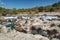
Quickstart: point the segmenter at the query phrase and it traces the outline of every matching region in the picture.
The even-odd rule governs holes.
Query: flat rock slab
[[[46,37],[44,37],[40,35],[35,35],[22,33],[18,32],[12,32],[14,31],[7,33],[0,33],[0,40],[50,40]]]

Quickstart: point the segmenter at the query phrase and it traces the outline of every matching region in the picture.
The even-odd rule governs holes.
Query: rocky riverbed
[[[15,30],[8,30],[5,26],[1,25],[0,26],[0,40],[50,40],[46,37],[42,37],[44,36],[38,35],[28,34],[21,32],[19,32]],[[1,29],[1,27],[2,27],[2,28]]]
[[[21,18],[13,19],[9,17],[8,19],[1,19],[0,22],[0,40],[60,40],[60,21],[58,19],[60,18],[56,19],[55,18],[54,16],[52,19],[43,19],[47,16],[44,17],[40,16],[38,17],[39,16],[31,18],[30,16],[30,18],[28,17],[27,19],[23,19],[26,17]],[[50,18],[50,17],[49,16],[49,18]]]

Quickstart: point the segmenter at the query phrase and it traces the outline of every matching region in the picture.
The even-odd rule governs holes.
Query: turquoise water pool
[[[12,31],[14,29],[14,25],[9,22],[6,22],[2,25],[6,25],[5,26],[10,28]]]

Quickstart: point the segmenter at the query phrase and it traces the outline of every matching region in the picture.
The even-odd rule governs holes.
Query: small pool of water
[[[14,29],[14,25],[9,22],[6,22],[2,25],[6,25],[5,26],[10,28],[12,31]]]

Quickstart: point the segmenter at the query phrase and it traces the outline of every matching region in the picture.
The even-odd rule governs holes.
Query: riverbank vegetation
[[[25,8],[19,9],[14,8],[12,9],[8,9],[0,7],[0,15],[1,15],[5,16],[6,14],[10,15],[15,14],[20,14],[18,13],[24,14],[22,13],[34,14],[41,12],[59,12],[60,10],[60,0],[59,2],[52,4],[54,5],[43,6],[31,8],[23,9]]]

